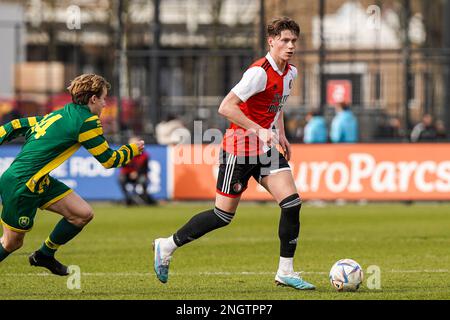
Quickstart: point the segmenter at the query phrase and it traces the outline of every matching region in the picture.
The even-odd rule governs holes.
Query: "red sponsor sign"
[[[327,98],[326,100],[328,105],[334,105],[338,103],[344,102],[348,104],[352,104],[352,85],[351,81],[347,80],[327,80]]]

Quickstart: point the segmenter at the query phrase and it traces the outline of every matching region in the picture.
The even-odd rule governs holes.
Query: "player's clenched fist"
[[[136,144],[140,153],[142,153],[144,149],[145,144],[144,140],[138,140],[140,141],[136,142]]]

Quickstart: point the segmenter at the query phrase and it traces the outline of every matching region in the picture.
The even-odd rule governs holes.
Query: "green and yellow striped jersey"
[[[92,114],[87,106],[70,103],[63,108],[43,116],[16,119],[0,127],[0,144],[24,134],[26,140],[21,150],[7,171],[19,179],[25,182],[29,189],[34,192],[39,181],[46,177],[51,171],[59,166],[79,149],[81,145],[87,149],[105,168],[113,168],[125,165],[135,156],[139,154],[137,144],[122,145],[118,150],[112,150],[103,136],[103,131],[100,119],[97,115]]]

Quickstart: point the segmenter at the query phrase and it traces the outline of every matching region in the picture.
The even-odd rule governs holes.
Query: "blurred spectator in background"
[[[437,133],[437,139],[442,141],[443,140],[447,140],[447,133],[446,128],[444,123],[445,122],[441,120],[437,120],[435,125]]]
[[[415,126],[412,131],[410,136],[411,142],[431,142],[436,141],[437,137],[437,132],[432,115],[430,114],[425,114],[422,119],[422,121]]]
[[[171,114],[169,114],[166,120],[158,123],[155,129],[156,133],[156,139],[158,143],[163,145],[182,144],[191,144],[191,137],[190,132],[185,126],[182,121]]]
[[[398,117],[389,117],[378,129],[379,131],[377,135],[377,138],[384,141],[400,141],[405,140],[406,136],[406,133],[402,126],[401,121]]]
[[[141,155],[136,156],[126,165],[120,168],[119,177],[119,182],[124,195],[126,205],[140,205],[138,204],[156,205],[157,201],[146,191],[150,181],[148,177],[149,171],[149,167],[148,165],[150,158],[149,154],[144,150]],[[138,137],[133,137],[129,139],[129,143],[134,143],[142,139]]]
[[[356,118],[350,108],[346,103],[342,102],[336,105],[336,114],[332,121],[331,125],[330,138],[333,143],[353,143],[358,141],[358,123]]]
[[[304,137],[303,139],[304,143],[326,143],[328,138],[327,126],[325,119],[320,111],[313,111],[315,112],[310,112],[306,115],[305,120],[306,118],[307,123],[304,129]]]
[[[296,117],[289,117],[285,115],[284,116],[285,130],[286,138],[292,143],[298,143],[302,141],[303,135],[303,127],[301,121]]]

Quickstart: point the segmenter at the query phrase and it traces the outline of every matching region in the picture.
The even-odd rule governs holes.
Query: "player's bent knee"
[[[280,202],[279,205],[282,209],[287,209],[301,207],[302,202],[298,193],[296,193],[287,197]]]
[[[74,225],[79,226],[77,227],[82,227],[89,223],[94,217],[94,214],[92,208],[88,207],[82,211],[72,215],[72,216],[68,218],[68,221]]]
[[[219,218],[218,220],[222,226],[226,226],[226,225],[230,224],[234,217],[235,213],[233,212],[234,213],[227,212],[218,208],[219,207],[215,207],[213,211],[217,218]]]
[[[2,241],[2,245],[5,250],[10,253],[17,250],[23,246],[23,238],[6,238],[4,237]]]
[[[87,215],[85,217],[85,224],[89,223],[94,217],[94,212],[93,214],[92,208]]]
[[[94,214],[92,208],[89,209],[91,210],[87,210],[80,219],[81,221],[79,222],[83,225],[85,225],[87,224],[94,218]]]

